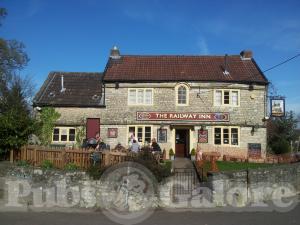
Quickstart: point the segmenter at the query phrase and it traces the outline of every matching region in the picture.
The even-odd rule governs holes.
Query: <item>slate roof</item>
[[[34,99],[34,106],[43,106],[80,107],[99,107],[103,106],[102,89],[102,73],[78,72],[50,72],[47,78],[37,94]],[[64,85],[65,91],[61,92],[61,78],[63,75]]]
[[[116,59],[110,58],[105,69],[103,81],[108,82],[163,82],[186,81],[228,82],[253,83],[267,84],[268,81],[259,68],[253,58],[249,59],[242,59],[240,55],[231,55],[227,57],[227,70],[229,71],[229,75],[224,75],[225,60],[225,56],[195,56],[173,55],[160,55],[156,56],[142,55],[121,55],[120,59]]]

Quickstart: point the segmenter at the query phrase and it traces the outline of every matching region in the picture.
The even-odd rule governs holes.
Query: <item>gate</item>
[[[173,182],[173,186],[172,190],[173,194],[173,199],[176,195],[177,197],[181,196],[185,196],[189,195],[191,196],[193,191],[196,187],[199,182],[196,172],[194,168],[175,168],[174,171]]]

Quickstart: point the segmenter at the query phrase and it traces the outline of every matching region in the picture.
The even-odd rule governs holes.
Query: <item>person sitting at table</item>
[[[161,149],[158,143],[157,143],[155,138],[153,138],[152,141],[151,146],[152,152],[161,152]]]
[[[97,150],[101,150],[106,149],[106,144],[104,143],[102,138],[101,138],[99,133],[97,133],[96,136],[97,145],[95,149]]]
[[[135,139],[134,141],[133,139],[133,142],[130,149],[131,151],[136,153],[140,150],[140,146]]]

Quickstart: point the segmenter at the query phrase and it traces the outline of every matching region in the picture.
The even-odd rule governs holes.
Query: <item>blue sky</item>
[[[111,47],[116,44],[124,54],[218,54],[239,54],[242,49],[251,49],[258,64],[264,70],[288,58],[300,53],[300,1],[278,1],[274,0],[258,1],[234,1],[160,0],[113,0],[107,1],[91,0],[0,0],[0,5],[7,9],[8,15],[0,29],[1,38],[21,40],[26,46],[26,50],[31,60],[27,68],[22,72],[22,76],[30,76],[38,89],[50,71],[103,71]],[[287,109],[300,113],[300,56],[294,60],[265,74],[273,84],[277,94],[287,97]]]

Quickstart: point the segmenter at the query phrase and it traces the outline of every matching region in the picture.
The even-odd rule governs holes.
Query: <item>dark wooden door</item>
[[[100,119],[98,118],[89,118],[87,119],[86,128],[86,137],[87,139],[94,138],[95,138],[97,133],[100,133]]]
[[[188,130],[184,129],[176,129],[175,140],[175,153],[176,157],[185,157],[187,156],[188,138]]]

